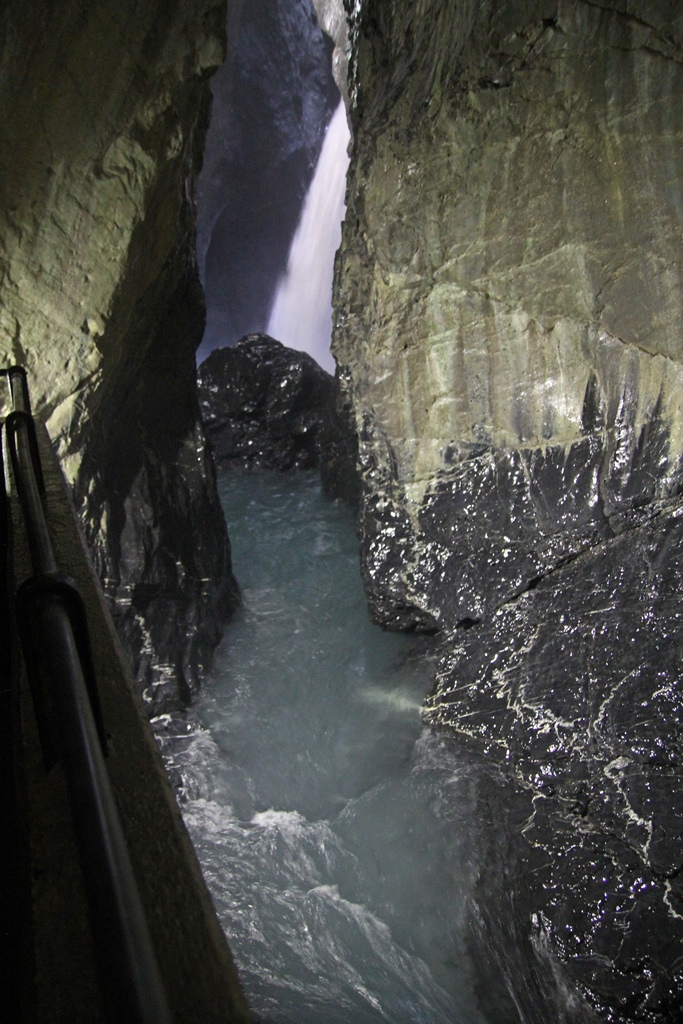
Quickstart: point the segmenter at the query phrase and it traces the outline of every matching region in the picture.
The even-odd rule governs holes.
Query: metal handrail
[[[19,589],[16,600],[17,620],[47,766],[57,757],[63,767],[83,876],[95,953],[107,1016],[115,1024],[169,1024],[172,1020],[105,762],[106,745],[89,648],[85,611],[75,583],[59,573],[44,508],[44,486],[25,370],[19,366],[0,371],[7,376],[13,410],[5,421],[7,445],[26,530],[33,574]]]

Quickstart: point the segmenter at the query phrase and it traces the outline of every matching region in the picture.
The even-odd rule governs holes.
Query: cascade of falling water
[[[331,303],[334,257],[341,240],[341,225],[345,210],[345,183],[349,160],[347,153],[349,134],[344,105],[341,101],[328,127],[312,182],[305,201],[300,221],[290,249],[287,269],[278,286],[267,329],[267,333],[289,347],[307,352],[328,371],[334,372],[334,362],[329,351],[332,328],[332,307]]]

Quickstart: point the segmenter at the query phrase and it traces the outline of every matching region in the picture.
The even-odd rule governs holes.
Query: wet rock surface
[[[445,468],[437,474],[414,512],[410,505],[407,488],[385,471],[385,490],[378,495],[367,495],[361,518],[366,581],[376,617],[389,627],[446,628],[480,621],[508,599],[536,585],[538,579],[593,546],[635,527],[653,503],[681,491],[681,459],[674,459],[668,425],[654,410],[653,417],[642,424],[610,422],[592,430],[584,419],[585,436],[569,445],[499,448],[484,444],[454,445],[444,452]],[[376,458],[365,452],[365,472],[374,482],[382,471]],[[623,394],[619,407],[622,417],[635,411]]]
[[[360,523],[363,570],[372,616],[387,628],[438,631],[442,655],[425,718],[490,760],[493,783],[482,813],[498,807],[499,829],[482,875],[478,915],[484,956],[496,957],[522,1020],[674,1023],[681,1008],[679,871],[683,863],[676,776],[680,755],[680,519],[683,357],[680,335],[680,186],[680,178],[683,26],[679,7],[571,2],[420,4],[420,12],[367,0],[349,5],[351,52],[349,89],[355,138],[341,260],[337,271],[334,352],[358,433],[362,488]]]
[[[288,348],[266,334],[246,335],[235,347],[215,349],[198,369],[201,411],[214,457],[221,464],[253,464],[281,470],[320,466],[326,491],[333,496],[353,501],[357,494],[357,479],[355,463],[355,439],[350,424],[337,406],[338,391],[335,380],[306,353]]]
[[[246,335],[235,347],[214,350],[200,367],[198,373],[200,400],[203,418],[215,458],[219,462],[249,462],[282,470],[298,467],[310,467],[317,463],[320,426],[324,407],[333,400],[334,380],[308,354],[290,349],[266,335]]]
[[[443,646],[436,691],[428,702],[426,720],[474,738],[491,757],[508,764],[515,781],[529,794],[529,816],[522,831],[528,849],[517,854],[535,867],[534,925],[607,1019],[675,1020],[681,996],[680,943],[683,936],[681,873],[683,866],[683,799],[677,785],[682,753],[680,680],[683,672],[680,583],[683,560],[683,509],[680,499],[650,507],[643,523],[585,552],[539,580],[533,589],[504,604],[485,620],[450,637]]]

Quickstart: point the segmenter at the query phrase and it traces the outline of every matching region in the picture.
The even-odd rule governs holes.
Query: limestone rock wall
[[[625,506],[677,488],[682,447],[680,222],[682,145],[680,52],[672,22],[661,25],[586,4],[466,5],[412,5],[412,15],[379,12],[366,3],[363,25],[376,16],[377,28],[358,43],[359,90],[354,168],[340,287],[343,328],[337,333],[336,356],[350,370],[358,407],[368,410],[367,480],[383,474],[392,497],[381,514],[397,518],[406,546],[401,562],[419,573],[428,544],[450,596],[425,595],[422,580],[399,568],[393,589],[385,587],[389,566],[368,537],[368,572],[377,617],[390,624],[404,605],[424,620],[474,617],[582,544],[594,529]],[[433,533],[442,517],[444,493],[449,504],[474,487],[482,504],[507,508],[493,530],[467,523],[454,511],[446,528],[452,536],[435,551]],[[657,481],[632,480],[641,442],[657,445]],[[585,522],[565,522],[554,497],[576,502],[579,487]],[[485,596],[477,581],[483,573],[497,578],[497,597]],[[472,548],[473,531],[480,549],[475,564],[464,565],[463,546]],[[371,353],[367,366],[356,367],[361,345]],[[577,480],[572,461],[583,465],[586,479]],[[553,508],[545,508],[543,494],[553,491]]]
[[[563,963],[561,987],[577,985],[603,1020],[674,1020],[683,992],[674,953],[682,934],[678,882],[683,856],[673,775],[680,760],[678,682],[681,678],[678,523],[683,447],[682,285],[683,137],[683,15],[677,3],[534,0],[524,3],[361,0],[346,3],[351,39],[349,82],[354,138],[342,251],[337,267],[334,351],[358,428],[363,491],[360,525],[364,575],[373,617],[387,628],[439,630],[442,656],[427,721],[458,733],[501,762],[530,803],[511,845],[510,888],[536,963]],[[589,1019],[593,1011],[568,999],[565,1019]],[[527,1021],[545,1018],[528,994],[520,998]]]
[[[291,349],[265,334],[251,334],[241,339],[236,346],[215,349],[199,368],[198,377],[201,410],[215,461],[227,465],[258,465],[282,471],[298,468],[310,468],[318,465],[324,424],[334,406],[335,392],[334,379],[306,353]]]
[[[204,449],[195,386],[194,351],[203,331],[203,301],[194,259],[193,180],[199,164],[208,110],[208,78],[224,58],[225,3],[208,0],[37,3],[8,0],[0,15],[0,359],[28,367],[35,410],[45,419],[74,492],[97,564],[150,701],[163,705],[165,693],[187,697],[194,686],[198,667],[216,638],[219,616],[235,598],[226,533],[216,496],[212,468]]]

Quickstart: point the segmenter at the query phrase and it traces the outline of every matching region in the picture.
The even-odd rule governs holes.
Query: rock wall
[[[524,1020],[675,1021],[682,1003],[679,952],[683,929],[680,773],[680,493],[683,446],[680,217],[683,206],[683,16],[675,0],[528,0],[524,3],[345,0],[350,23],[349,93],[355,140],[342,254],[337,266],[335,351],[360,440],[362,566],[374,617],[387,627],[440,631],[441,659],[427,720],[459,735],[501,767],[502,788],[515,794],[504,835],[505,860],[482,877],[481,907],[503,907],[529,959],[510,968],[508,982]],[[225,531],[199,421],[193,353],[204,323],[194,254],[193,185],[207,119],[209,74],[223,61],[225,5],[214,0],[6,1],[0,10],[0,346],[3,360],[28,366],[35,404],[58,446],[100,573],[150,702],[156,708],[191,693],[223,612],[236,598]],[[493,949],[507,971],[500,914],[478,910],[483,949]],[[496,878],[506,899],[486,902]]]
[[[35,410],[46,420],[74,493],[98,568],[149,701],[156,707],[190,695],[200,666],[217,637],[219,618],[236,599],[226,534],[200,424],[194,369],[194,350],[202,335],[204,313],[194,254],[193,182],[200,161],[209,103],[208,78],[224,58],[226,4],[212,0],[124,0],[114,5],[89,0],[56,4],[8,0],[0,16],[0,359],[28,367]]]
[[[526,3],[347,2],[352,50],[349,78],[354,144],[341,258],[337,265],[334,351],[359,432],[363,495],[360,521],[363,570],[373,617],[388,628],[440,631],[441,661],[426,721],[455,732],[499,763],[528,804],[511,835],[506,880],[531,955],[563,993],[566,1019],[673,1021],[683,994],[677,950],[683,933],[681,812],[675,781],[680,759],[680,500],[683,445],[683,385],[681,217],[683,199],[683,15],[675,2],[610,4],[585,0],[530,0]],[[519,995],[524,1020],[546,1020],[535,990]]]

